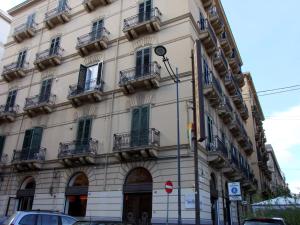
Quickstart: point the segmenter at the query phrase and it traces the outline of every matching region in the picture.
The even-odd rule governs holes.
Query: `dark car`
[[[244,225],[286,225],[285,221],[283,220],[285,219],[279,218],[254,218],[252,219],[246,219],[243,224]]]

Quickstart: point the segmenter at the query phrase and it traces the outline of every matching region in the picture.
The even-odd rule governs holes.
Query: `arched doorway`
[[[134,169],[130,171],[126,179],[123,187],[124,199],[124,205],[123,220],[128,223],[136,225],[146,225],[151,223],[152,213],[152,196],[153,182],[152,177],[149,171],[144,168],[139,167]]]
[[[211,208],[211,214],[212,224],[214,225],[218,225],[218,196],[217,181],[215,176],[212,172],[210,182],[210,190]]]
[[[17,192],[17,198],[19,201],[18,207],[18,211],[31,210],[32,210],[33,203],[36,185],[36,183],[33,177],[27,177],[23,182],[20,188]]]
[[[87,176],[83,173],[78,173],[74,175],[73,175],[70,180],[65,192],[66,198],[66,205],[65,212],[69,215],[77,217],[84,217],[86,213],[87,202],[88,194],[88,190],[89,182]]]

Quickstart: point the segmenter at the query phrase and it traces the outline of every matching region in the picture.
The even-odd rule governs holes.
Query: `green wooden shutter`
[[[79,75],[78,78],[77,89],[77,93],[81,93],[84,92],[85,88],[86,76],[87,71],[87,67],[83,65],[80,65]]]
[[[5,107],[5,111],[11,111],[13,106],[14,106],[17,93],[17,90],[14,90],[9,92]]]
[[[144,3],[140,3],[139,6],[139,14],[138,19],[139,17],[139,22],[143,22],[144,21],[145,9],[145,3],[143,2]]]
[[[29,155],[31,159],[33,158],[35,153],[39,153],[41,145],[43,130],[43,128],[41,127],[37,127],[33,129],[33,133],[30,147],[30,153]]]
[[[145,15],[145,21],[147,21],[151,19],[152,2],[152,0],[146,0],[145,5],[145,12],[146,10]]]
[[[139,137],[140,121],[140,108],[134,108],[132,112],[132,116],[131,133],[131,146],[138,146],[139,144]]]
[[[77,135],[76,140],[76,151],[82,151],[83,149],[88,147],[90,136],[91,138],[91,133],[92,119],[90,118],[86,119],[81,119],[78,123]]]
[[[97,81],[96,83],[99,88],[102,82],[103,70],[103,62],[101,62],[98,64],[98,68]]]
[[[24,51],[20,52],[19,53],[17,63],[17,67],[19,68],[23,68],[27,52],[25,49]]]
[[[143,75],[149,75],[151,71],[151,53],[150,48],[147,48],[143,50]]]
[[[0,136],[0,158],[1,158],[3,153],[5,141],[5,136]]]
[[[89,140],[91,136],[91,131],[92,119],[90,118],[85,120],[84,129],[83,138],[82,142],[84,146],[87,146],[89,144]]]
[[[25,132],[23,143],[21,155],[21,160],[25,160],[28,159],[30,151],[31,142],[33,133],[33,130],[31,129],[27,130]]]
[[[139,50],[141,51],[137,51],[136,56],[136,72],[135,76],[138,77],[142,76],[143,72],[143,50]]]
[[[149,106],[144,106],[141,108],[140,129],[140,145],[148,145],[149,143],[149,110]]]
[[[42,82],[42,86],[40,92],[39,101],[40,103],[45,102],[47,102],[48,101],[50,96],[52,83],[52,79],[47,79],[49,80],[45,80]]]

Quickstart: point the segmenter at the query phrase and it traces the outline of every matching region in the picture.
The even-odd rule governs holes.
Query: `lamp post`
[[[176,66],[176,74],[170,64],[169,60],[166,56],[167,50],[165,47],[160,45],[160,46],[155,47],[155,54],[163,58],[163,62],[171,78],[176,84],[176,96],[177,116],[177,165],[178,185],[178,224],[180,225],[182,224],[181,207],[181,171],[180,152],[180,138],[179,109],[179,84],[180,80],[179,79],[178,69]]]

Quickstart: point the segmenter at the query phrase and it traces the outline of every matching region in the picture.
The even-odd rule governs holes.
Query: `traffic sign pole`
[[[166,225],[170,224],[169,223],[169,193],[167,193],[167,220]]]
[[[165,190],[167,194],[167,214],[166,225],[168,225],[169,221],[169,195],[172,193],[173,189],[173,183],[171,181],[167,181],[165,184]]]

